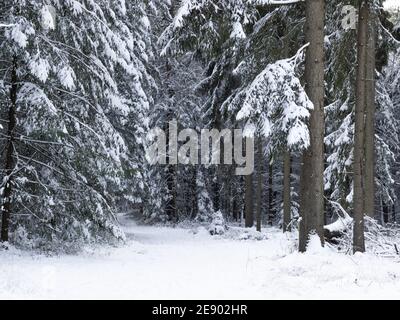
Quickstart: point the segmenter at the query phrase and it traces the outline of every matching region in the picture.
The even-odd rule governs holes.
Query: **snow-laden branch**
[[[5,27],[5,28],[14,26],[14,24],[6,24],[0,23],[0,28]]]
[[[390,31],[386,28],[384,26],[381,22],[380,24],[380,27],[388,34],[392,41],[398,45],[400,44],[400,41],[396,39]]]
[[[241,107],[236,116],[237,121],[246,120],[248,125],[257,126],[257,128],[264,137],[271,140],[271,147],[280,147],[283,143],[291,149],[296,150],[307,148],[310,143],[309,130],[308,132],[307,123],[313,104],[309,99],[296,73],[296,68],[299,60],[303,55],[304,50],[310,45],[308,43],[302,47],[298,51],[293,57],[277,61],[267,65],[265,69],[255,77],[253,81],[237,95],[237,101],[231,104],[238,103]]]
[[[301,2],[303,2],[306,0],[258,0],[258,3],[261,5],[286,5],[293,4]]]
[[[300,48],[295,55],[291,58],[287,59],[287,61],[293,61],[295,65],[296,64],[298,59],[302,56],[303,52],[310,44],[309,42],[307,43]]]

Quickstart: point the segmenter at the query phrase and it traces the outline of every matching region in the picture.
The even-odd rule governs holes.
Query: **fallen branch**
[[[337,213],[338,217],[338,219],[334,222],[330,224],[324,226],[324,236],[327,241],[333,243],[337,243],[336,239],[341,237],[351,228],[353,221],[353,220],[347,212],[339,203],[334,201],[328,200],[331,204],[337,208],[341,214]]]

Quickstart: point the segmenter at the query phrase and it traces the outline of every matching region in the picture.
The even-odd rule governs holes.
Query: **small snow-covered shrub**
[[[221,212],[219,211],[218,211],[213,214],[212,221],[208,229],[211,235],[220,235],[224,234],[227,229],[226,223],[224,218]]]

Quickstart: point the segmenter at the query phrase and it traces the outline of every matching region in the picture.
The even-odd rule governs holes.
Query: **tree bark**
[[[250,174],[245,176],[245,227],[253,227],[254,222],[253,211],[253,183],[252,174]]]
[[[271,159],[268,165],[268,191],[268,224],[272,226],[273,222],[274,213],[273,202],[274,198],[273,185],[273,161],[271,156]]]
[[[9,238],[9,229],[11,213],[12,180],[13,176],[14,164],[13,156],[14,152],[14,131],[16,124],[16,105],[18,85],[17,72],[17,64],[16,59],[14,56],[11,74],[10,103],[10,106],[8,112],[8,139],[6,143],[5,154],[5,172],[4,187],[2,197],[2,203],[1,212],[2,216],[1,235],[0,237],[2,242],[8,242]]]
[[[262,158],[263,152],[262,143],[262,139],[260,136],[258,139],[258,160],[257,158],[258,166],[257,184],[256,201],[257,208],[256,211],[256,227],[257,231],[261,231],[261,224],[262,204]]]
[[[291,157],[290,152],[291,151],[287,150],[284,153],[284,166],[283,189],[283,232],[291,231],[291,186],[290,182],[291,170]]]
[[[369,11],[368,4],[363,0],[360,1],[358,28],[357,43],[358,56],[356,84],[355,128],[354,147],[354,161],[353,166],[354,178],[354,189],[353,200],[354,211],[353,216],[354,220],[353,231],[353,252],[365,252],[364,227],[364,188],[363,184],[364,164],[365,121],[366,96],[366,68],[367,52]]]
[[[366,215],[373,218],[375,214],[374,206],[375,192],[374,178],[375,174],[375,110],[376,112],[375,98],[376,86],[375,88],[376,52],[375,54],[376,46],[376,26],[375,17],[371,12],[369,21],[368,44],[366,50],[366,79],[365,83],[366,87],[366,100],[365,105],[366,109],[365,114],[365,182],[364,210]]]
[[[306,52],[305,79],[307,94],[314,106],[311,112],[309,123],[310,141],[310,146],[303,154],[300,194],[300,213],[301,217],[299,239],[299,250],[302,252],[306,251],[307,243],[311,232],[315,232],[320,236],[322,246],[324,243],[323,219],[324,213],[324,189],[323,185],[324,163],[324,56],[324,36],[325,14],[325,0],[308,0],[306,3],[306,21],[305,32],[306,42],[310,44]]]
[[[235,196],[233,195],[232,194],[233,198],[232,207],[232,213],[233,219],[236,223],[237,222],[239,217],[238,217],[239,215],[237,201]]]
[[[382,225],[385,226],[389,221],[389,208],[388,206],[382,198]]]
[[[172,154],[173,149],[172,148],[174,141],[170,141],[170,130],[169,121],[173,121],[175,117],[173,109],[173,102],[175,94],[174,89],[170,85],[170,77],[172,72],[172,68],[170,63],[168,59],[166,59],[166,79],[169,85],[167,94],[170,105],[168,107],[168,111],[166,117],[165,126],[164,130],[166,134],[167,163],[165,173],[166,171],[166,183],[168,195],[167,196],[165,211],[169,221],[178,222],[177,199],[177,171],[177,164]]]
[[[196,218],[198,214],[198,200],[197,196],[198,194],[197,181],[197,177],[198,171],[197,173],[197,168],[196,166],[192,168],[192,179],[191,183],[192,193],[191,195],[192,199],[192,206],[191,211],[192,209],[192,219]]]
[[[166,183],[168,191],[168,197],[166,205],[166,215],[167,213],[168,220],[176,222],[178,221],[178,219],[176,201],[177,190],[176,189],[176,177],[177,179],[176,165],[167,164],[166,173],[167,177],[166,178]],[[167,133],[167,153],[168,151],[168,142],[169,138]]]

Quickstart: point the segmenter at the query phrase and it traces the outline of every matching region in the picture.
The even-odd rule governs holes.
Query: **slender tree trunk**
[[[268,212],[268,224],[272,226],[273,222],[274,212],[273,204],[274,200],[273,183],[273,162],[272,157],[268,165]]]
[[[14,58],[13,63],[11,74],[10,103],[8,114],[8,139],[6,143],[5,154],[5,172],[4,187],[2,197],[2,203],[1,212],[2,216],[1,235],[1,242],[8,242],[9,238],[9,228],[11,213],[12,180],[13,176],[14,164],[13,156],[14,152],[14,131],[16,123],[16,105],[18,85],[17,72],[17,65],[16,58]]]
[[[192,193],[191,195],[192,199],[192,219],[196,218],[196,217],[198,214],[198,206],[197,189],[197,174],[198,174],[196,165],[191,169],[193,170],[192,173],[193,174],[191,183]]]
[[[245,176],[245,227],[252,227],[254,223],[253,210],[253,183],[252,174],[250,174]]]
[[[308,0],[306,3],[306,28],[305,32],[306,42],[310,44],[306,52],[305,81],[306,85],[306,91],[314,106],[311,114],[309,123],[310,139],[310,145],[303,155],[303,159],[301,176],[300,199],[300,212],[301,218],[299,240],[299,250],[303,253],[306,249],[310,232],[316,232],[319,236],[323,245],[324,243],[323,227],[324,215],[324,189],[323,185],[324,163],[324,57],[324,35],[325,13],[325,0]]]
[[[394,223],[396,222],[396,208],[394,202],[393,205],[391,207],[391,220],[392,218],[391,222]]]
[[[213,188],[213,204],[215,211],[219,211],[221,209],[220,202],[220,192],[221,192],[220,188],[219,179],[220,173],[219,166],[216,166],[215,169],[215,174],[214,176],[212,188]]]
[[[168,164],[167,167],[167,183],[168,195],[169,197],[167,201],[166,208],[166,213],[170,221],[175,221],[175,223],[178,219],[177,213],[176,198],[176,192],[177,194],[176,185],[176,178],[177,174],[175,169],[175,165],[172,165]]]
[[[291,231],[291,180],[290,182],[291,174],[291,156],[290,151],[287,147],[284,152],[283,177],[283,224],[282,226],[283,232]],[[284,47],[284,56],[289,59],[290,51],[290,42],[285,40]],[[288,25],[287,27],[286,21],[282,21],[283,27],[283,34],[287,34],[288,30]]]
[[[389,222],[389,208],[386,204],[384,200],[382,198],[382,207],[383,221],[382,225],[386,226],[385,225]]]
[[[232,212],[233,219],[236,223],[238,220],[238,215],[239,215],[238,211],[238,207],[236,198],[233,194]]]
[[[170,155],[170,151],[171,145],[169,127],[167,122],[165,127],[166,137],[166,146],[168,164],[166,166],[166,184],[168,192],[168,198],[166,204],[166,213],[170,221],[177,221],[176,191],[177,192],[176,188],[177,172],[177,165],[173,163]],[[168,114],[168,119],[172,120],[172,116]]]
[[[291,190],[290,178],[291,174],[291,157],[290,152],[291,151],[287,150],[284,153],[284,166],[283,189],[283,232],[291,231]]]
[[[366,63],[367,55],[368,33],[369,7],[365,1],[361,0],[360,3],[357,41],[358,55],[356,86],[355,126],[354,149],[354,166],[353,170],[354,174],[354,192],[353,197],[354,207],[353,244],[353,251],[358,252],[356,251],[365,252],[364,227],[364,188],[363,184],[364,162],[365,123],[366,91]]]
[[[262,139],[260,136],[258,139],[258,160],[257,158],[258,166],[257,184],[256,201],[257,208],[256,211],[256,225],[257,231],[261,231],[261,227],[262,205],[262,156],[263,154]]]
[[[384,226],[385,225],[384,218],[383,204],[383,200],[381,195],[379,198],[379,213],[381,224],[382,225]]]
[[[173,158],[172,154],[173,150],[171,148],[173,141],[170,141],[170,130],[169,121],[173,121],[175,117],[172,104],[174,99],[175,93],[170,83],[170,79],[172,71],[172,68],[169,60],[166,58],[166,81],[168,85],[168,99],[170,100],[168,108],[169,108],[166,117],[166,121],[164,130],[166,134],[167,159],[166,172],[166,182],[168,194],[168,197],[165,210],[169,221],[178,222],[177,205],[177,174],[178,170],[177,165]]]
[[[364,208],[365,214],[371,217],[374,217],[374,210],[375,188],[374,184],[375,168],[375,113],[376,109],[375,102],[375,94],[376,90],[375,86],[376,52],[375,54],[376,46],[376,34],[375,15],[371,13],[369,23],[368,44],[366,50],[366,101],[365,108],[366,106],[365,117],[365,185]]]

